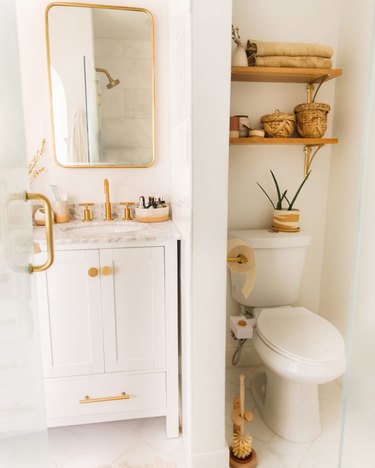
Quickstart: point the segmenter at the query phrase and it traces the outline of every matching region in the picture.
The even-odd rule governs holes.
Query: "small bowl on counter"
[[[134,216],[134,221],[146,223],[155,223],[167,221],[169,218],[169,205],[164,207],[156,208],[142,208],[136,207],[134,210],[135,218]]]

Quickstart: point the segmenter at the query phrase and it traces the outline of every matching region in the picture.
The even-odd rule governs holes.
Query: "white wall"
[[[137,200],[140,194],[150,195],[162,193],[168,201],[170,194],[170,168],[168,102],[169,96],[168,61],[168,0],[132,0],[132,6],[149,9],[154,14],[155,26],[156,91],[157,161],[153,167],[146,169],[65,169],[57,166],[54,162],[52,156],[49,109],[49,102],[45,40],[44,12],[49,0],[16,0],[19,31],[19,37],[25,113],[27,148],[29,158],[33,155],[43,137],[47,137],[46,153],[45,157],[46,171],[35,180],[33,190],[50,195],[49,184],[58,184],[62,192],[67,193],[71,202],[104,202],[103,179],[109,178],[112,201]],[[113,0],[112,5],[127,6],[128,2]],[[91,3],[102,4],[101,0],[92,0]]]
[[[192,71],[192,156],[192,244],[193,248],[192,269],[192,334],[191,338],[192,358],[191,372],[192,388],[192,466],[198,468],[228,468],[228,455],[225,439],[225,400],[224,396],[225,382],[225,305],[227,214],[228,126],[230,77],[230,42],[231,0],[222,1],[218,10],[216,0],[192,0]]]
[[[227,117],[229,110],[230,26],[231,4],[229,0],[215,14],[215,21],[209,21],[217,4],[212,0],[204,2],[192,2],[192,14],[189,0],[182,2],[170,2],[170,28],[171,136],[171,142],[174,219],[183,235],[181,246],[181,321],[183,425],[190,465],[196,468],[219,467],[228,468],[228,456],[224,433],[224,397],[225,301],[225,266],[227,219],[226,215],[227,197]],[[211,69],[216,69],[217,74],[213,80]],[[222,53],[211,54],[218,47]],[[214,198],[218,201],[216,205],[210,202]]]
[[[186,454],[191,460],[192,428],[192,400],[191,378],[192,374],[191,343],[192,324],[191,303],[191,266],[192,252],[191,231],[192,209],[192,173],[191,128],[192,123],[191,78],[191,0],[184,0],[179,2],[169,1],[169,44],[170,66],[169,70],[170,82],[170,144],[171,158],[172,192],[171,198],[172,202],[173,218],[182,235],[180,246],[180,339],[181,369],[182,430],[185,440]]]
[[[215,22],[208,21],[215,6],[212,2],[193,2],[191,15],[190,1],[170,2],[171,45],[171,141],[174,219],[183,235],[181,246],[182,351],[183,415],[183,424],[191,465],[195,467],[227,467],[228,457],[224,435],[224,393],[225,295],[223,289],[225,277],[226,233],[227,176],[227,118],[229,102],[229,38],[223,31],[230,31],[230,0],[215,16]],[[210,73],[201,73],[208,67],[216,67],[218,76],[214,81]],[[221,54],[211,55],[214,46],[220,48]],[[217,195],[218,206],[213,206],[210,200]],[[217,162],[212,172],[212,163],[214,158]],[[211,333],[214,322],[216,333]],[[194,58],[191,64],[191,50]],[[211,272],[208,278],[207,269]]]
[[[85,91],[83,61],[83,56],[87,57],[92,64],[94,61],[94,50],[91,15],[89,9],[84,9],[55,7],[50,9],[49,15],[50,47],[51,64],[63,82],[66,95],[69,127],[70,129],[74,114],[79,109],[85,110]],[[69,26],[69,33],[67,36],[67,29]]]
[[[229,229],[254,228],[271,227],[272,206],[256,184],[258,182],[269,191],[274,194],[274,188],[269,169],[274,171],[282,185],[291,193],[295,191],[303,179],[304,157],[303,146],[231,146],[230,151],[229,178]],[[239,27],[241,39],[245,45],[247,39],[255,39],[263,41],[316,42],[332,46],[334,50],[334,66],[341,67],[337,54],[340,0],[307,2],[296,0],[281,2],[274,0],[253,0],[250,5],[247,0],[233,0],[233,25]],[[298,303],[318,313],[322,312],[319,306],[325,230],[325,219],[332,147],[327,145],[317,155],[312,165],[312,173],[298,199],[295,207],[301,209],[301,226],[312,234],[312,244],[309,249]],[[231,104],[231,114],[248,114],[253,125],[260,129],[260,117],[278,109],[283,112],[292,113],[295,105],[306,101],[306,84],[254,83],[239,83],[232,83]],[[334,105],[334,87],[341,78],[322,85],[316,102],[326,102],[332,107],[328,119],[328,128],[325,136],[337,136],[333,130],[332,119],[335,112]],[[232,299],[228,288],[228,316],[237,314],[239,310],[238,306]],[[232,348],[235,344],[228,332],[227,345]],[[230,348],[228,358],[233,353]]]
[[[91,13],[89,9],[81,8],[52,7],[49,12],[48,18],[49,24],[49,37],[51,64],[56,75],[51,73],[55,114],[54,119],[56,145],[58,149],[56,152],[60,163],[68,165],[70,144],[69,137],[74,117],[77,111],[86,112],[85,81],[83,57],[87,58],[90,63],[94,63],[94,50]],[[56,92],[58,84],[57,79],[62,83],[66,101],[64,106],[58,107],[63,97]],[[62,121],[68,125],[60,125]],[[87,153],[84,158],[87,162]]]

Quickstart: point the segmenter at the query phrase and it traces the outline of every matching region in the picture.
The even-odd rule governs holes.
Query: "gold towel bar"
[[[120,400],[126,400],[130,398],[131,397],[124,392],[122,392],[121,395],[109,397],[92,398],[88,395],[84,395],[86,396],[81,400],[80,399],[80,404],[89,403],[95,403],[111,401]]]
[[[43,204],[45,212],[45,226],[46,232],[47,254],[47,260],[41,265],[37,265],[29,264],[28,269],[30,274],[34,272],[39,272],[49,269],[53,263],[54,259],[53,229],[53,213],[51,205],[47,197],[41,194],[37,193],[33,193],[25,192],[24,197],[25,201],[32,200],[37,200]]]
[[[248,261],[247,256],[246,258],[243,254],[239,254],[237,257],[227,257],[227,262],[233,263],[246,264]]]

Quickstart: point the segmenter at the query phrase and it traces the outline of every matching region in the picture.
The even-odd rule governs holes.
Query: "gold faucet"
[[[111,220],[113,219],[111,213],[111,206],[109,192],[109,184],[108,179],[106,179],[104,180],[104,184],[105,202],[105,220]]]

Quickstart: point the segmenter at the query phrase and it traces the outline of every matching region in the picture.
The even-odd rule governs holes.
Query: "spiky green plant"
[[[277,200],[276,205],[272,200],[264,188],[257,182],[257,184],[266,196],[275,210],[292,210],[297,198],[300,193],[302,188],[310,175],[311,171],[309,171],[303,180],[294,196],[290,202],[289,198],[287,196],[287,190],[283,191],[281,190],[276,178],[272,170],[270,170],[276,189],[277,196]],[[285,209],[283,206],[283,203],[284,199],[288,205]]]

